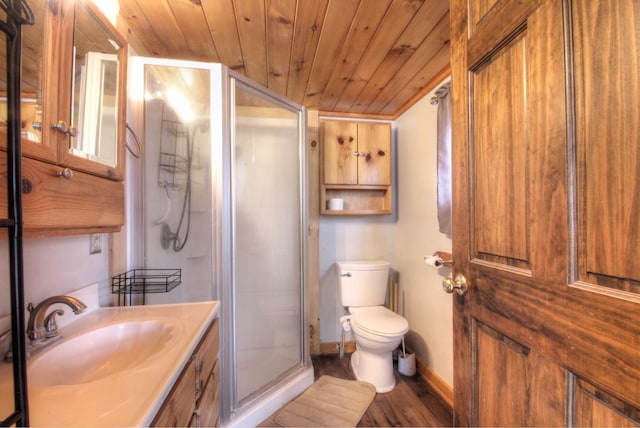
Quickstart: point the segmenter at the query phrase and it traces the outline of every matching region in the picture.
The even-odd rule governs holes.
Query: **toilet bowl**
[[[392,351],[397,348],[408,329],[408,323],[406,319],[383,306],[386,296],[386,292],[390,263],[383,261],[358,261],[356,262],[338,262],[339,280],[339,294],[342,305],[346,307],[349,313],[349,323],[354,335],[356,343],[356,350],[351,357],[351,366],[357,379],[368,382],[374,385],[377,392],[389,392],[395,388],[395,378],[393,368]]]
[[[392,351],[397,348],[408,329],[408,323],[406,319],[382,306],[375,306],[371,307],[350,307],[349,312],[352,317],[350,323],[356,342],[356,350],[351,357],[351,366],[357,379],[369,382],[376,386],[376,391],[381,393],[393,390],[395,386],[395,378],[393,368]]]

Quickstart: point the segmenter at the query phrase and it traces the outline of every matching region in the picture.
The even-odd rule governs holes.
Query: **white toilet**
[[[393,368],[392,351],[397,348],[408,329],[408,323],[406,319],[383,306],[385,302],[390,264],[385,261],[350,261],[352,262],[337,262],[339,277],[338,283],[340,303],[348,309],[350,316],[350,325],[355,337],[356,345],[356,350],[351,357],[351,366],[358,380],[369,382],[375,386],[377,392],[388,392],[394,389],[395,383]]]

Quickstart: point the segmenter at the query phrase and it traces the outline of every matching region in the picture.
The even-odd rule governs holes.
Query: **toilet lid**
[[[408,320],[399,315],[382,306],[374,306],[370,307],[350,307],[349,311],[352,316],[352,320],[359,328],[375,334],[388,335],[394,335],[403,334],[408,331]]]

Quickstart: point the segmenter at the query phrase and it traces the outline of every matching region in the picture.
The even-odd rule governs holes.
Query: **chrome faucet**
[[[78,314],[84,311],[88,307],[82,302],[74,297],[61,295],[59,296],[53,296],[46,299],[41,302],[35,307],[30,303],[28,307],[30,314],[27,326],[27,334],[33,347],[40,347],[46,344],[54,342],[62,338],[57,331],[57,327],[55,319],[56,315],[63,315],[64,311],[60,309],[56,309],[47,315],[46,313],[50,306],[57,303],[65,304],[71,308],[74,314]]]

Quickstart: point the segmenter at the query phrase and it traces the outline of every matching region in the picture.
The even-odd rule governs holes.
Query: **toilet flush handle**
[[[346,273],[339,275],[342,277],[350,277],[352,276],[351,272],[346,272]]]

